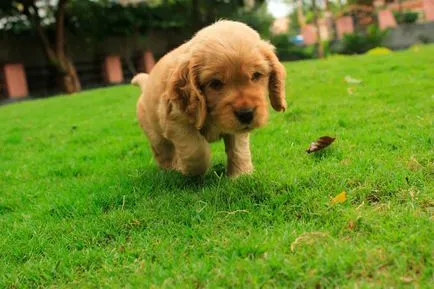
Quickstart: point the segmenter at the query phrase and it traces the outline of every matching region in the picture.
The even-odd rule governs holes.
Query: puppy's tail
[[[140,87],[142,92],[144,92],[148,78],[149,75],[145,73],[140,73],[136,75],[135,75],[131,81],[131,84],[136,85]]]

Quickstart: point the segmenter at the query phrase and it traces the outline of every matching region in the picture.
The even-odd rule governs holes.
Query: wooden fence
[[[155,60],[184,41],[189,36],[179,31],[164,30],[166,31],[153,31],[139,38],[113,38],[91,42],[81,39],[77,39],[72,36],[68,38],[68,53],[74,61],[83,89],[99,87],[119,83],[128,83],[135,72],[149,70]],[[31,35],[23,36],[8,35],[7,37],[0,35],[0,99],[27,97],[42,97],[59,93],[55,72],[48,62],[37,38]],[[18,85],[10,82],[23,75],[26,79],[28,90],[25,94],[14,95],[10,85]],[[118,58],[118,67],[111,65],[110,69],[120,70],[116,74],[121,76],[120,81],[111,81],[106,77],[108,68],[106,62],[107,57]],[[21,64],[21,72],[17,69],[15,64]],[[11,65],[15,67],[6,71],[6,68]]]

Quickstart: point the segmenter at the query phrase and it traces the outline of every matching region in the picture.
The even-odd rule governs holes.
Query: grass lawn
[[[256,287],[311,288],[429,287],[434,283],[433,160],[434,45],[380,56],[333,57],[327,60],[286,63],[289,107],[285,114],[273,113],[268,126],[253,133],[251,139],[255,174],[232,181],[223,176],[225,157],[222,143],[213,144],[213,167],[203,179],[193,179],[157,169],[146,140],[138,126],[135,115],[135,104],[139,91],[138,87],[124,86],[88,91],[76,95],[12,104],[0,108],[0,288],[49,287],[95,288],[100,287],[172,288],[177,287],[202,288],[252,288]],[[337,136],[337,141],[322,152],[308,155],[305,151],[310,142],[323,135]],[[348,197],[344,203],[331,203],[332,197],[344,191]],[[359,84],[349,84],[344,81],[345,75],[364,81]]]

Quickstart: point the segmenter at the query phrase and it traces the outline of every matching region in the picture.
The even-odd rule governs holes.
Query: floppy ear
[[[200,89],[198,84],[197,67],[193,66],[190,60],[182,60],[178,66],[177,66],[169,80],[169,99],[178,103],[180,109],[186,113],[191,123],[198,129],[202,128],[206,117],[206,105],[205,98]]]
[[[272,107],[277,111],[285,111],[287,105],[285,97],[285,79],[286,73],[283,65],[279,61],[274,51],[274,47],[270,44],[264,41],[261,47],[261,51],[267,60],[269,64],[271,69],[269,77],[269,96]]]

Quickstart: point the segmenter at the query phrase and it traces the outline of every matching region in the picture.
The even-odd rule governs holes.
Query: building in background
[[[142,2],[151,2],[149,3],[156,2],[161,2],[161,0],[114,0],[119,3],[125,5],[130,4],[134,4]],[[245,7],[250,8],[252,8],[255,4],[255,0],[244,0]],[[209,0],[207,1],[211,1],[213,0]]]
[[[288,33],[289,29],[290,20],[289,17],[282,17],[274,20],[270,29],[271,33],[275,35],[279,34]]]

